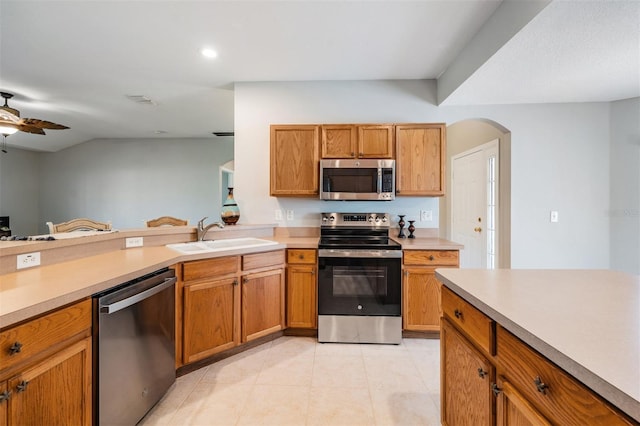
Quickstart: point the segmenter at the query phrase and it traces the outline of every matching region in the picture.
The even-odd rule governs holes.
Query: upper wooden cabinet
[[[321,154],[322,158],[394,158],[394,126],[387,124],[374,124],[366,125],[344,124],[337,125],[322,125],[322,133]]]
[[[445,192],[445,162],[446,158],[445,151],[446,140],[445,133],[446,124],[397,124],[395,128],[396,152],[397,159],[396,168],[396,193],[400,196],[442,196]]]
[[[318,183],[319,167],[319,145],[320,125],[270,125],[270,153],[271,159],[270,182],[270,195],[275,196],[318,196],[319,187]]]

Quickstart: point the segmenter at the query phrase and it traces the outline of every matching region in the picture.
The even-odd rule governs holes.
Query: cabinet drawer
[[[189,281],[212,277],[216,278],[224,275],[237,273],[238,269],[238,256],[231,256],[229,257],[225,257],[185,262],[183,265],[183,281]]]
[[[404,250],[404,259],[403,261],[405,265],[426,266],[432,265],[435,266],[459,266],[459,252],[456,250]]]
[[[288,249],[287,252],[287,264],[316,264],[316,251],[312,249]]]
[[[545,416],[554,424],[629,425],[634,424],[629,422],[598,396],[579,382],[500,326],[497,330],[497,356],[498,364],[505,370],[501,372],[513,385],[528,400]]]
[[[489,354],[493,354],[492,336],[495,325],[492,320],[474,307],[447,288],[443,286],[442,291],[442,307],[443,315],[447,316],[454,325],[458,328],[479,347]]]
[[[247,255],[242,256],[242,270],[244,271],[277,265],[281,265],[285,263],[285,250],[279,250],[263,253],[258,253]]]
[[[0,333],[0,371],[36,356],[37,354],[86,330],[89,337],[92,324],[92,304],[90,299],[50,313],[44,316],[15,327],[6,330]],[[15,352],[12,348],[20,347],[20,352]]]

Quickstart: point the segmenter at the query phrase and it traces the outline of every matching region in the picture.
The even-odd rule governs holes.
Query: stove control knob
[[[363,309],[362,305],[358,305],[357,308],[358,310],[362,310]]]
[[[335,220],[335,215],[334,217],[333,215],[329,217],[329,220],[332,222],[336,221]]]
[[[374,216],[372,215],[373,216],[369,216],[368,220],[369,222],[373,222],[374,220]]]
[[[325,223],[328,221],[328,217],[327,216],[323,216],[322,218],[322,222]]]
[[[385,223],[387,222],[387,217],[385,216],[386,217],[382,217],[382,222]]]

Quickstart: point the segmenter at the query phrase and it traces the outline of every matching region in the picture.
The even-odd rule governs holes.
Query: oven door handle
[[[319,258],[395,258],[402,258],[402,250],[362,250],[340,249],[319,249],[318,254]]]

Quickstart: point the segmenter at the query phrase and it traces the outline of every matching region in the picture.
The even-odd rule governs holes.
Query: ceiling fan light
[[[6,135],[10,135],[15,133],[19,130],[18,129],[14,124],[10,123],[4,123],[0,122],[0,134]]]

